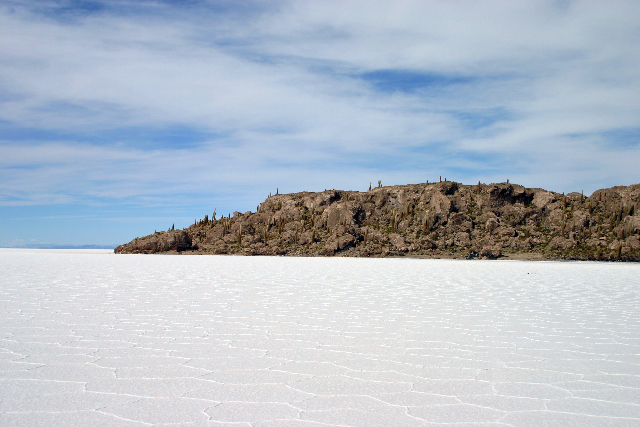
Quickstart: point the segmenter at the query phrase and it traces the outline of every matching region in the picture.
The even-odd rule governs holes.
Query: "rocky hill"
[[[136,239],[115,249],[115,253],[186,253],[209,254],[373,257],[402,256],[436,258],[491,258],[611,260],[640,261],[640,184],[598,190],[588,197],[580,193],[561,194],[507,183],[466,185],[454,182],[439,182],[374,188],[366,192],[332,190],[316,193],[275,194],[259,205],[257,212],[235,213],[229,217],[208,216],[183,230],[171,230]]]

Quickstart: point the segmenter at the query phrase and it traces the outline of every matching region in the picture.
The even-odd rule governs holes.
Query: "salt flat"
[[[223,426],[227,427],[308,426],[640,426],[640,266],[636,264],[378,259],[114,255],[105,251],[16,250],[0,249],[0,426]]]

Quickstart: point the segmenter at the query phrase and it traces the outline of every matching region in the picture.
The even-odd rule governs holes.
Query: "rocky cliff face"
[[[599,190],[588,197],[575,193],[563,195],[539,189],[531,189],[512,184],[464,185],[453,182],[373,188],[366,192],[329,190],[319,193],[296,193],[271,196],[260,205],[257,212],[234,213],[233,217],[210,220],[208,217],[184,230],[155,233],[116,248],[116,253],[160,253],[173,252],[215,254],[318,256],[356,256],[365,257],[410,256],[441,258],[502,258],[623,260],[640,261],[640,184]]]
[[[118,246],[115,250],[115,253],[159,253],[189,251],[193,249],[193,241],[191,236],[187,231],[181,230],[157,233],[151,235],[135,239],[127,244]]]

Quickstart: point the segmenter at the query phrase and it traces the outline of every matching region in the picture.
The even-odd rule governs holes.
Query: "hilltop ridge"
[[[114,253],[179,253],[257,255],[321,256],[461,258],[562,259],[640,261],[640,184],[597,190],[589,198],[580,193],[563,194],[509,183],[465,185],[450,181],[436,183],[414,184],[373,188],[366,192],[334,190],[271,195],[259,205],[256,212],[235,212],[233,216],[220,218],[206,216],[186,229],[158,232],[117,247]]]

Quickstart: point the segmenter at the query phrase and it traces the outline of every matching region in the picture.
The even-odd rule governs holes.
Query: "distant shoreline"
[[[75,245],[53,244],[30,244],[32,245],[14,246],[0,246],[0,248],[7,249],[93,249],[110,250],[114,250],[118,245]]]

